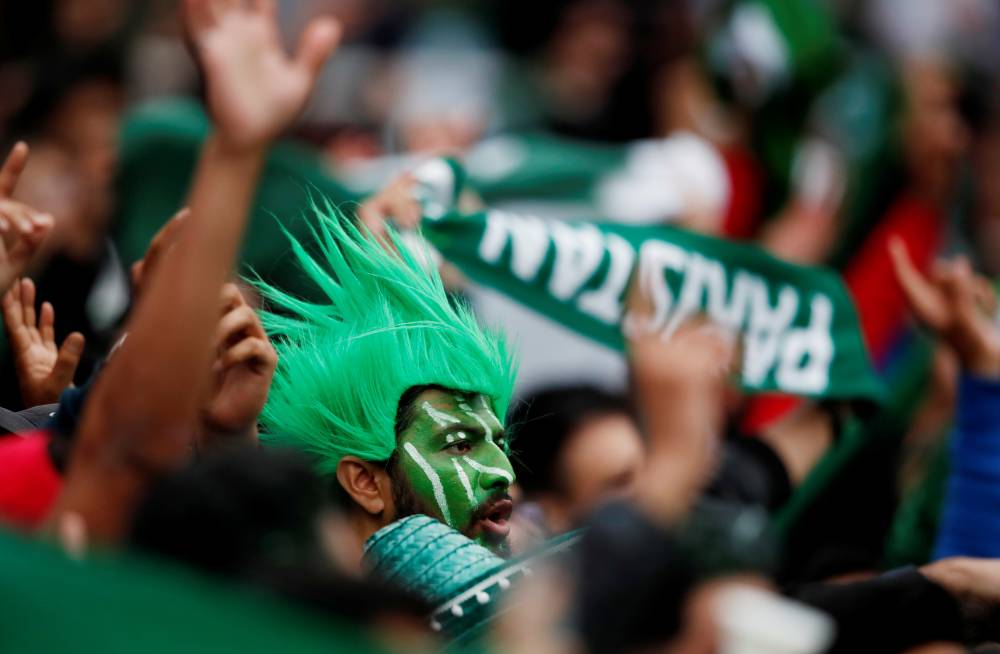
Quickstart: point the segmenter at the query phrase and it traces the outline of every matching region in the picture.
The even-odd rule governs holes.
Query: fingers
[[[251,10],[269,16],[273,16],[275,13],[275,5],[274,0],[250,0],[250,6]]]
[[[226,350],[213,366],[213,372],[217,373],[239,365],[252,365],[268,373],[272,373],[277,364],[277,355],[274,349],[266,339],[260,338],[246,338]]]
[[[55,318],[53,305],[48,302],[44,302],[40,310],[38,330],[41,337],[42,342],[46,344],[50,343],[54,345],[55,339],[54,322]]]
[[[996,292],[991,282],[987,279],[977,275],[975,279],[975,290],[976,300],[983,312],[991,316],[996,315],[998,308],[998,300]]]
[[[982,316],[976,297],[976,280],[970,264],[966,257],[958,257],[953,264],[953,273],[949,279],[945,290],[960,321],[970,325]]]
[[[23,314],[20,299],[20,280],[15,280],[10,289],[4,295],[2,301],[2,305],[5,324],[10,335],[16,335],[23,326]]]
[[[23,235],[27,235],[41,228],[51,229],[54,224],[54,218],[49,214],[37,211],[31,207],[18,202],[0,198],[0,231],[6,232],[13,231],[18,232]]]
[[[234,283],[230,282],[222,286],[220,297],[223,315],[242,305],[247,305],[238,285]]]
[[[173,215],[160,229],[154,236],[143,259],[133,264],[131,271],[133,286],[138,289],[165,254],[170,250],[177,241],[190,215],[190,209],[185,207]]]
[[[949,320],[949,312],[946,304],[938,289],[921,274],[914,266],[904,243],[899,237],[893,237],[889,242],[889,249],[896,278],[912,311],[918,319],[934,330],[942,330]],[[941,274],[937,271],[935,277]]]
[[[26,165],[29,153],[29,148],[25,142],[19,141],[12,149],[0,170],[0,198],[7,198],[12,195],[20,176]]]
[[[21,280],[20,289],[21,310],[23,317],[23,324],[30,329],[34,329],[36,325],[35,299],[36,291],[34,283],[30,278],[25,278]]]
[[[320,17],[311,21],[304,31],[300,40],[296,57],[296,64],[308,71],[313,78],[317,75],[328,58],[336,48],[340,41],[342,33],[342,27],[339,21],[332,17]]]
[[[256,313],[247,305],[242,305],[225,314],[221,320],[216,331],[216,342],[218,347],[223,348],[231,347],[248,336],[259,338],[266,338]]]
[[[377,240],[381,241],[386,238],[385,213],[382,209],[380,202],[375,199],[371,199],[360,206],[357,212],[358,217],[371,235]]]
[[[55,364],[49,377],[53,388],[57,388],[60,392],[71,385],[84,350],[85,342],[84,336],[78,332],[72,332],[64,341],[58,352]]]
[[[210,0],[185,0],[184,5],[183,17],[185,22],[188,33],[193,37],[202,32],[211,28],[215,23],[215,18],[211,6]]]

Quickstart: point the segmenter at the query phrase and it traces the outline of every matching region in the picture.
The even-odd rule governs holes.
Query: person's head
[[[514,477],[508,458],[503,423],[513,384],[514,367],[502,337],[479,327],[469,308],[451,303],[435,271],[428,271],[396,236],[390,249],[370,239],[331,209],[316,226],[315,242],[320,250],[315,257],[293,240],[293,249],[301,265],[321,290],[329,304],[308,303],[262,284],[263,298],[282,311],[264,313],[264,321],[274,337],[280,363],[263,416],[264,439],[296,447],[311,454],[320,472],[336,481],[348,497],[357,534],[365,538],[391,522],[416,512],[428,514],[486,545],[502,551],[511,504],[506,492]]]
[[[518,443],[515,460],[518,481],[527,499],[539,503],[545,511],[548,526],[557,532],[570,528],[600,503],[613,497],[631,494],[642,463],[645,446],[627,398],[587,386],[575,386],[541,391],[524,399],[512,416],[511,423],[517,427]]]
[[[932,60],[910,61],[905,67],[903,76],[907,102],[903,123],[903,146],[912,180],[918,191],[936,201],[946,200],[956,180],[960,162],[967,150],[969,139],[968,127],[960,110],[961,84],[956,74],[945,64]]]
[[[330,520],[337,514],[309,460],[302,453],[274,448],[235,448],[212,452],[197,458],[183,468],[153,483],[134,513],[127,540],[128,546],[136,551],[185,565],[209,574],[249,584],[313,609],[360,623],[380,625],[420,624],[430,608],[418,599],[381,583],[353,578],[341,570],[328,542],[341,534],[331,532]]]

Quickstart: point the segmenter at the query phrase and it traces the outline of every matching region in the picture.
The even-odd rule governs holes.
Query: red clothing
[[[916,268],[927,274],[940,247],[945,220],[941,210],[910,194],[902,194],[892,205],[845,270],[844,279],[855,304],[864,338],[871,359],[878,368],[908,319],[908,308],[905,296],[896,280],[888,245],[892,237],[899,237],[905,245]],[[800,402],[799,398],[785,395],[763,394],[752,400],[743,422],[743,429],[749,433],[756,433],[785,415]]]
[[[751,238],[756,230],[760,218],[762,183],[762,175],[757,164],[749,152],[739,147],[730,147],[719,150],[727,169],[730,185],[730,198],[723,218],[722,235],[730,239],[741,240]]]
[[[20,528],[30,530],[38,527],[47,516],[61,488],[62,479],[54,467],[48,452],[48,447],[51,436],[49,430],[39,430],[0,438],[0,520]]]

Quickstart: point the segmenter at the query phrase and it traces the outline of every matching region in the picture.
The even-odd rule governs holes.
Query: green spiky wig
[[[313,456],[321,473],[332,474],[341,458],[349,454],[371,462],[389,459],[396,447],[395,421],[400,397],[413,386],[432,385],[486,395],[498,417],[504,419],[513,389],[516,366],[502,334],[481,328],[468,306],[450,302],[437,271],[421,265],[421,258],[407,247],[392,229],[388,235],[397,252],[389,252],[326,200],[314,200],[309,228],[315,248],[308,248],[286,231],[297,266],[321,293],[322,303],[306,301],[259,280],[255,283],[270,307],[261,316],[280,357],[262,420],[265,442],[294,447]]]

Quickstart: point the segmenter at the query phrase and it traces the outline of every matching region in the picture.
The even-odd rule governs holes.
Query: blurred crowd
[[[399,0],[42,0],[0,4],[0,271],[5,339],[0,359],[0,580],[0,650],[19,651],[303,650],[579,652],[1000,652],[1000,569],[1000,117],[1000,5],[994,0]],[[664,241],[762,276],[773,287],[774,315],[720,326],[707,277],[691,311],[661,330],[635,328],[663,308],[630,259],[604,325],[565,308],[615,270],[615,236]],[[753,338],[780,317],[785,288],[833,288],[850,299],[844,310],[863,364],[823,387],[797,393],[780,375],[748,383]],[[449,486],[419,440],[453,423],[465,430],[447,436]],[[576,244],[567,262],[596,276],[559,292],[559,247]],[[489,269],[488,236],[498,223],[511,237],[492,257],[512,269],[504,280]],[[484,227],[483,243],[464,242],[457,216]],[[473,506],[460,525],[451,491]],[[387,424],[396,434],[387,451],[375,434]],[[575,242],[559,226],[594,226]],[[543,301],[534,274],[554,276]],[[834,390],[861,386],[870,374],[879,392]],[[835,337],[828,357],[849,356]],[[433,323],[436,336],[410,336]]]

